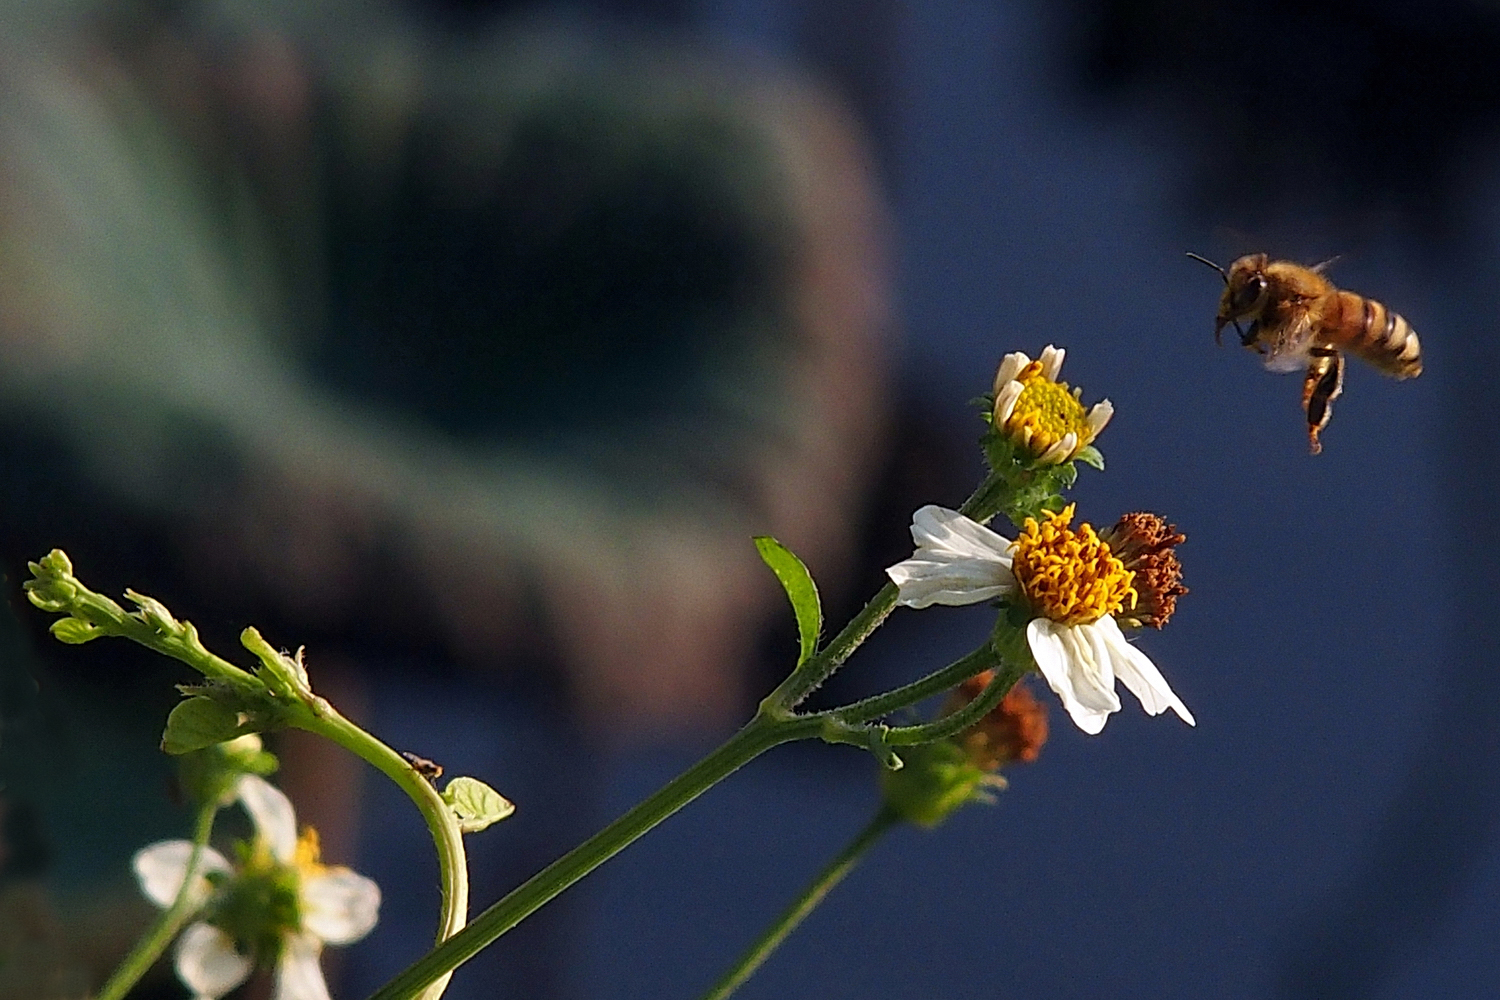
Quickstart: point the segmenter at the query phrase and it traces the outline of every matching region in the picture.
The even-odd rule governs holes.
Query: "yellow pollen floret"
[[[316,828],[305,825],[295,844],[293,862],[294,867],[306,873],[315,873],[327,867],[321,864],[320,840]]]
[[[1086,411],[1080,402],[1078,390],[1070,391],[1066,383],[1052,381],[1043,375],[1040,361],[1031,361],[1014,378],[1024,386],[1004,427],[1006,435],[1019,441],[1033,452],[1039,454],[1058,442],[1069,432],[1073,432],[1080,448],[1091,440]]]
[[[1013,571],[1034,611],[1047,618],[1065,624],[1085,624],[1136,605],[1138,595],[1133,585],[1134,573],[1126,569],[1089,524],[1081,524],[1076,532],[1069,528],[1076,507],[1070,504],[1059,514],[1044,512],[1044,523],[1028,517],[1013,550]]]

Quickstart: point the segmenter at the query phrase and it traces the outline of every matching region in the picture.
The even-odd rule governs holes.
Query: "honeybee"
[[[1311,454],[1321,453],[1320,433],[1330,419],[1332,401],[1341,393],[1344,373],[1343,350],[1356,355],[1386,374],[1402,380],[1422,374],[1419,338],[1407,321],[1382,303],[1336,287],[1323,273],[1332,260],[1310,267],[1284,260],[1271,261],[1266,254],[1245,255],[1234,261],[1228,271],[1197,254],[1187,255],[1217,270],[1226,282],[1215,322],[1215,338],[1220,344],[1223,326],[1234,324],[1242,344],[1262,355],[1267,369],[1285,373],[1305,368],[1302,400],[1308,425]],[[1248,328],[1240,328],[1241,320],[1248,320]]]

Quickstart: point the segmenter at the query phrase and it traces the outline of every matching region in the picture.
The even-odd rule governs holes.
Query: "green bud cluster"
[[[904,767],[898,770],[880,769],[880,787],[886,803],[904,819],[923,828],[935,827],[959,808],[971,802],[993,802],[987,789],[1004,787],[1004,779],[975,765],[962,748],[947,740],[905,748],[903,753]]]

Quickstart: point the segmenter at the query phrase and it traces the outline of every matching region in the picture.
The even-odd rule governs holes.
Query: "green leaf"
[[[56,621],[50,626],[49,630],[54,637],[66,644],[81,644],[104,634],[103,630],[93,624],[74,617],[65,617]]]
[[[1073,458],[1100,471],[1104,471],[1104,459],[1102,453],[1092,445],[1088,445],[1078,451]]]
[[[451,780],[440,795],[457,816],[461,833],[472,833],[481,831],[494,823],[507,818],[516,811],[514,805],[485,783],[471,777],[461,776]]]
[[[800,559],[777,540],[769,536],[756,536],[754,541],[761,558],[777,577],[790,599],[797,623],[800,643],[799,665],[807,660],[815,651],[822,624],[822,613],[817,588],[810,574]]]
[[[170,713],[162,740],[162,748],[166,753],[176,755],[200,749],[244,735],[254,729],[254,723],[244,714],[212,698],[200,695],[188,698],[177,705]]]

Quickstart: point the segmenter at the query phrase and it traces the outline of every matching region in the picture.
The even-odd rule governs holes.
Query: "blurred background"
[[[894,833],[745,988],[742,995],[1368,998],[1499,993],[1500,658],[1487,628],[1498,589],[1495,290],[1500,284],[1500,6],[1490,3],[827,2],[646,0],[247,4],[78,2],[0,7],[0,552],[8,610],[0,625],[0,996],[75,997],[98,985],[148,914],[128,875],[133,850],[186,829],[156,739],[184,672],[123,645],[60,646],[19,594],[27,560],[59,545],[95,589],[156,595],[226,654],[247,622],[286,648],[305,643],[316,686],[390,744],[486,779],[520,806],[514,818],[469,840],[477,905],[493,900],[681,770],[730,732],[791,662],[791,618],[748,538],[774,533],[812,566],[836,627],[908,552],[912,509],[961,502],[980,474],[973,409],[1003,352],[1067,346],[1066,380],[1115,403],[1103,476],[1084,469],[1074,497],[1090,522],[1155,509],[1184,529],[1187,596],[1170,628],[1140,641],[1199,720],[1194,729],[1126,707],[1099,737],[1083,737],[1054,710],[1051,742],[992,808],[966,810],[936,832]],[[458,972],[450,997],[697,996],[877,807],[872,761],[849,747],[787,746],[750,765]],[[1308,457],[1298,384],[1209,336],[1221,284],[1187,250],[1221,261],[1256,250],[1311,263],[1340,254],[1333,278],[1402,312],[1422,335],[1427,372],[1399,385],[1354,362],[1319,457]],[[283,736],[281,783],[324,836],[325,854],[380,881],[383,920],[369,940],[326,956],[336,996],[363,996],[424,951],[438,903],[427,835],[398,794],[326,748]],[[839,701],[911,678],[969,651],[988,634],[992,611],[899,611],[826,693]],[[140,995],[182,995],[164,975]]]

